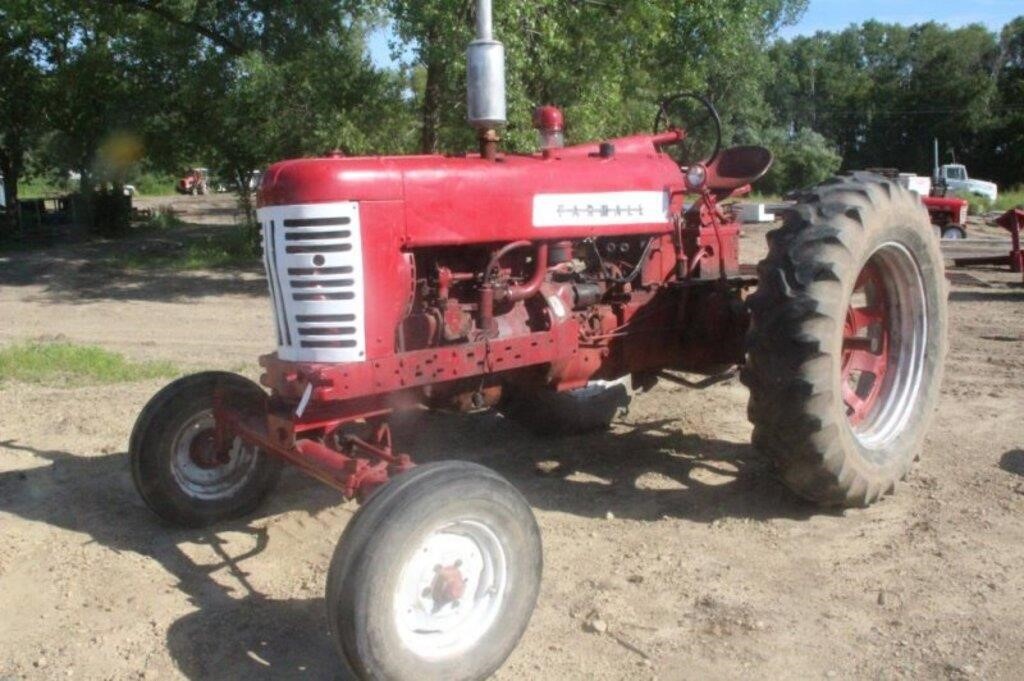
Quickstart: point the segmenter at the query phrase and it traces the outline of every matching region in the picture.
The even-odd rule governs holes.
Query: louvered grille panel
[[[258,216],[263,232],[264,259],[274,311],[280,358],[291,361],[314,362],[338,362],[361,361],[365,358],[364,287],[361,237],[358,204],[351,202],[266,207],[259,210]]]

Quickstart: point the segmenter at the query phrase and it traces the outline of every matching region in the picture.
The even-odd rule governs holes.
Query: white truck
[[[998,196],[998,188],[996,184],[988,181],[971,179],[968,175],[966,167],[961,164],[947,164],[938,168],[937,178],[940,182],[944,181],[948,192],[953,193],[978,195],[986,197],[994,202]]]

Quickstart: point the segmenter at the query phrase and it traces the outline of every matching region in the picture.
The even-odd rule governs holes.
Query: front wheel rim
[[[179,488],[189,497],[204,501],[219,501],[233,497],[246,485],[255,473],[258,456],[257,448],[244,444],[237,435],[226,452],[216,452],[215,420],[212,410],[206,410],[195,415],[178,430],[171,447],[171,473]]]
[[[842,398],[848,424],[857,440],[869,450],[880,450],[895,441],[904,431],[918,404],[924,373],[929,317],[923,276],[918,262],[906,247],[896,242],[888,242],[875,249],[863,267],[855,284],[844,326],[841,367]]]
[[[493,530],[482,522],[467,519],[449,523],[427,535],[407,559],[401,571],[393,599],[393,619],[399,638],[407,649],[421,659],[436,661],[462,655],[479,643],[496,621],[505,603],[508,586],[509,570],[505,548]]]

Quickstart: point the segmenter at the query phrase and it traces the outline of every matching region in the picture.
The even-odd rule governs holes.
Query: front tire
[[[129,449],[134,485],[145,503],[160,517],[175,524],[187,527],[200,527],[246,515],[256,508],[278,480],[282,466],[280,461],[236,438],[227,452],[215,452],[213,410],[215,394],[219,393],[225,403],[255,423],[265,416],[265,393],[254,383],[238,375],[222,372],[205,372],[178,379],[157,393],[140,412],[130,438]]]
[[[832,180],[800,196],[781,228],[769,235],[769,255],[759,266],[760,287],[749,299],[752,317],[743,382],[750,388],[749,417],[754,426],[753,445],[773,460],[786,484],[798,494],[826,506],[857,506],[870,504],[892,489],[906,474],[919,451],[937,403],[947,348],[946,284],[939,243],[932,237],[927,215],[911,192],[876,175],[858,173]]]
[[[494,472],[476,464],[454,461],[422,465],[398,476],[374,494],[349,523],[335,551],[328,576],[326,597],[330,630],[347,662],[360,679],[471,680],[487,678],[501,666],[523,635],[537,600],[542,569],[542,552],[539,531],[530,508],[516,489]]]

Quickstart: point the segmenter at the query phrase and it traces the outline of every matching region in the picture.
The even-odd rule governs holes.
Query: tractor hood
[[[389,225],[407,246],[500,242],[522,239],[586,237],[612,231],[658,232],[669,229],[671,211],[681,206],[684,181],[680,168],[667,156],[655,150],[652,136],[640,136],[613,140],[600,154],[598,144],[566,148],[546,156],[504,156],[495,161],[469,156],[332,157],[286,161],[269,167],[259,190],[260,207],[352,201],[400,203],[400,210],[388,212],[401,216],[401,224]]]

